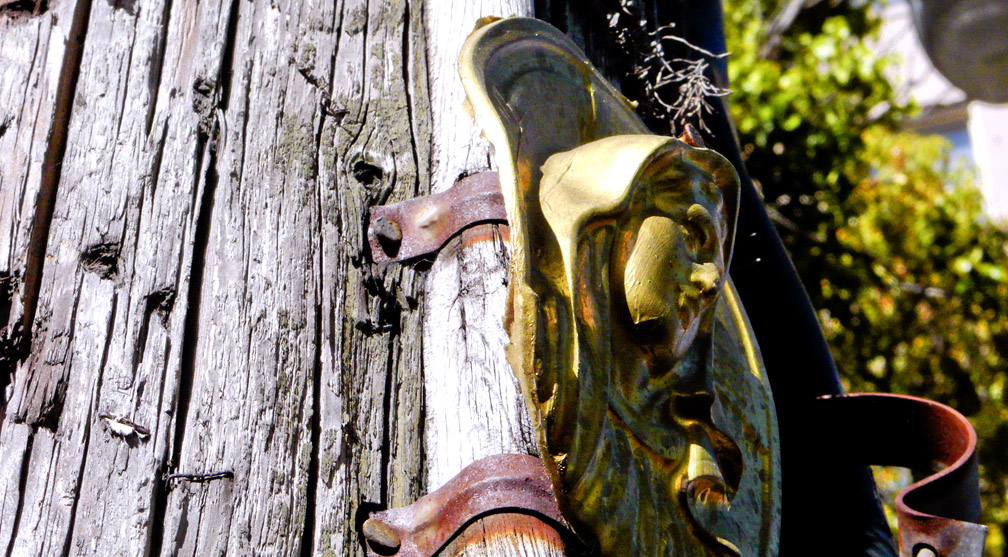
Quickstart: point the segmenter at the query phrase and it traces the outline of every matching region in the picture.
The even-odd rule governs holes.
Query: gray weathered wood
[[[487,144],[471,149],[478,132],[462,109],[454,56],[478,15],[528,13],[530,5],[504,2],[427,4],[405,0],[321,2],[312,1],[53,0],[37,15],[0,12],[0,148],[6,156],[0,168],[0,277],[14,285],[13,298],[0,304],[8,335],[19,321],[31,325],[30,353],[12,369],[0,424],[0,549],[9,555],[362,554],[355,527],[359,511],[410,502],[478,456],[504,450],[528,451],[532,446],[516,384],[503,359],[503,303],[506,254],[500,237],[447,251],[425,278],[437,302],[422,328],[424,277],[409,268],[372,266],[364,237],[369,207],[448,187],[458,173],[488,168]],[[448,437],[479,430],[486,440],[434,474],[430,462],[444,462],[448,441],[423,434],[440,409],[422,394],[426,369],[444,363],[439,372],[481,386],[475,425],[441,432]],[[499,554],[536,550],[535,529],[503,528],[492,521],[479,526],[494,534]],[[150,431],[148,436],[118,436],[100,415],[120,416]],[[201,483],[167,478],[165,474],[227,472],[229,476]],[[433,318],[457,324],[454,332],[427,339]],[[458,360],[421,360],[430,347],[441,345]],[[424,466],[424,445],[437,453]]]
[[[17,370],[4,425],[0,531],[13,554],[129,554],[160,553],[297,553],[305,542],[341,555],[358,552],[353,516],[360,500],[379,502],[390,489],[402,502],[418,495],[419,343],[400,339],[418,337],[416,278],[399,268],[381,274],[370,269],[360,237],[367,207],[393,194],[402,199],[419,191],[403,58],[385,50],[391,40],[407,41],[406,3],[337,5],[138,1],[130,5],[91,4],[76,94],[66,126],[68,138],[48,241],[31,356]],[[124,416],[152,430],[149,440],[116,438],[97,419],[101,411]],[[235,477],[206,483],[164,482],[162,472],[202,472],[230,470]],[[31,223],[10,207],[5,186],[4,225],[31,230]],[[16,84],[25,57],[12,63],[4,82]],[[382,169],[378,179],[355,172],[360,161]],[[302,532],[318,509],[317,536]],[[321,483],[308,478],[313,471],[327,472]],[[37,17],[22,25],[53,25]],[[11,254],[26,242],[11,238]]]
[[[382,270],[369,264],[365,236],[367,210],[372,205],[401,200],[429,192],[426,168],[429,129],[424,116],[429,112],[423,45],[422,13],[413,2],[394,1],[340,6],[339,37],[334,51],[320,44],[317,51],[335,57],[322,83],[331,83],[333,116],[321,126],[322,157],[321,178],[322,220],[322,290],[320,376],[320,435],[313,540],[316,555],[356,555],[362,550],[354,528],[357,510],[410,503],[421,494],[420,473],[422,458],[419,426],[421,411],[420,281],[413,273],[395,265]]]
[[[36,17],[21,15],[0,15],[0,154],[4,155],[0,167],[0,251],[0,278],[13,278],[15,288],[10,323],[21,320],[24,307],[24,278],[36,210],[44,174],[52,172],[53,168],[44,168],[46,155],[58,140],[49,136],[55,120],[61,118],[63,114],[56,114],[58,93],[62,84],[63,65],[77,5],[73,1],[54,2],[48,11]],[[57,128],[66,122],[56,122]]]
[[[424,327],[424,361],[426,389],[426,475],[431,486],[441,485],[474,460],[502,452],[535,452],[534,441],[518,383],[504,357],[507,336],[503,326],[508,266],[507,248],[498,231],[483,231],[487,240],[463,248],[461,238],[442,251],[429,272]],[[453,30],[471,31],[474,22],[485,16],[532,15],[531,1],[505,0],[459,3],[444,1],[427,3],[428,57],[431,75],[453,76],[431,92],[432,118],[431,174],[433,191],[446,191],[460,175],[492,169],[492,148],[470,116],[460,109],[466,99],[458,76],[457,57],[466,36]]]
[[[425,474],[428,489],[436,489],[476,459],[505,452],[533,453],[537,451],[525,403],[516,378],[505,358],[507,335],[503,326],[509,264],[506,230],[486,224],[463,233],[442,250],[433,263],[427,281],[423,334],[424,344],[425,423],[424,428]],[[433,191],[446,191],[460,175],[493,169],[492,149],[479,127],[462,108],[466,97],[458,78],[457,57],[465,37],[478,19],[489,16],[533,15],[531,0],[488,0],[461,3],[444,0],[426,2],[427,57],[430,76],[441,76],[437,87],[431,87],[432,131],[430,168]],[[552,531],[541,523],[501,529],[501,519],[479,521],[469,529],[470,536],[457,541],[453,549],[468,555],[563,555],[562,544]]]
[[[32,18],[0,16],[0,154],[4,155],[0,168],[0,277],[7,284],[0,291],[0,345],[21,343],[17,327],[25,317],[25,276],[28,265],[30,241],[38,207],[44,166],[51,176],[51,166],[44,163],[54,139],[48,136],[56,115],[57,94],[60,89],[64,55],[75,7],[71,1],[54,5],[47,13]],[[0,548],[8,552],[19,524],[29,456],[35,440],[31,428],[22,424],[12,424],[0,420]],[[0,355],[0,389],[8,385],[12,355]],[[7,394],[0,392],[0,406],[5,406]]]

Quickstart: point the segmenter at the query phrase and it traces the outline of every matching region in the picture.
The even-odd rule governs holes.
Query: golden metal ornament
[[[690,146],[679,139],[651,135],[626,100],[596,72],[579,49],[555,28],[531,18],[486,21],[468,38],[460,54],[459,69],[474,114],[494,147],[511,228],[512,264],[507,324],[511,339],[508,356],[525,392],[542,456],[564,513],[581,536],[607,555],[767,555],[776,553],[780,508],[779,444],[772,398],[756,343],[726,272],[732,246],[738,200],[738,179],[730,163],[714,151]]]

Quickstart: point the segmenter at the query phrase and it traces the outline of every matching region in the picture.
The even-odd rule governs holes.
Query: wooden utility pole
[[[517,379],[505,359],[506,333],[503,326],[508,276],[507,228],[484,224],[465,231],[441,251],[427,275],[423,333],[425,413],[424,426],[425,477],[427,490],[438,488],[475,460],[500,453],[537,453],[534,436]],[[480,18],[491,16],[533,16],[532,0],[484,0],[473,2],[434,0],[425,3],[425,29],[431,111],[430,174],[432,192],[445,191],[461,176],[494,168],[491,146],[464,107],[465,95],[458,77],[457,58],[463,42]],[[556,532],[536,518],[511,514],[483,519],[452,545],[451,551],[474,555],[520,555],[545,556],[562,555],[562,543]]]
[[[534,452],[525,410],[504,355],[503,314],[507,272],[506,227],[475,228],[446,248],[428,270],[372,265],[365,237],[369,207],[449,188],[459,175],[491,168],[489,147],[465,111],[454,61],[462,41],[480,16],[532,15],[528,0],[323,2],[308,0],[43,0],[0,4],[0,387],[0,550],[6,555],[361,555],[358,525],[370,509],[407,504],[445,481],[473,460],[496,452]],[[534,519],[494,519],[475,524],[453,547],[474,554],[558,554],[559,540]]]

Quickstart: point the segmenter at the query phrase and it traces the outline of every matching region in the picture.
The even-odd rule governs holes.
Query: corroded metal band
[[[896,508],[899,530],[900,555],[917,556],[923,550],[930,550],[937,555],[981,555],[987,528],[977,523],[980,516],[980,504],[975,432],[966,418],[950,407],[928,400],[911,396],[888,394],[852,394],[818,398],[813,405],[813,413],[822,431],[817,449],[844,463],[892,465],[936,472],[902,490],[897,497]]]
[[[566,523],[560,513],[542,462],[536,457],[518,454],[502,454],[484,458],[468,466],[443,486],[408,506],[374,513],[363,523],[362,530],[367,543],[369,556],[429,557],[436,554],[456,535],[477,518],[496,513],[514,513],[527,514],[543,519],[556,529],[567,530]]]
[[[445,243],[462,230],[475,224],[492,222],[506,223],[507,218],[497,172],[482,172],[462,178],[451,188],[443,192],[411,199],[395,204],[372,207],[368,230],[368,239],[373,262],[380,264],[412,260],[437,252]]]

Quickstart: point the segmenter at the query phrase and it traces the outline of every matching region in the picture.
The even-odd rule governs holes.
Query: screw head
[[[709,509],[727,509],[728,503],[727,489],[722,480],[712,476],[702,476],[688,481],[686,484],[686,493],[690,500],[697,506]]]
[[[679,139],[691,146],[699,148],[704,148],[705,146],[704,142],[698,130],[687,122],[684,127],[683,132]]]

